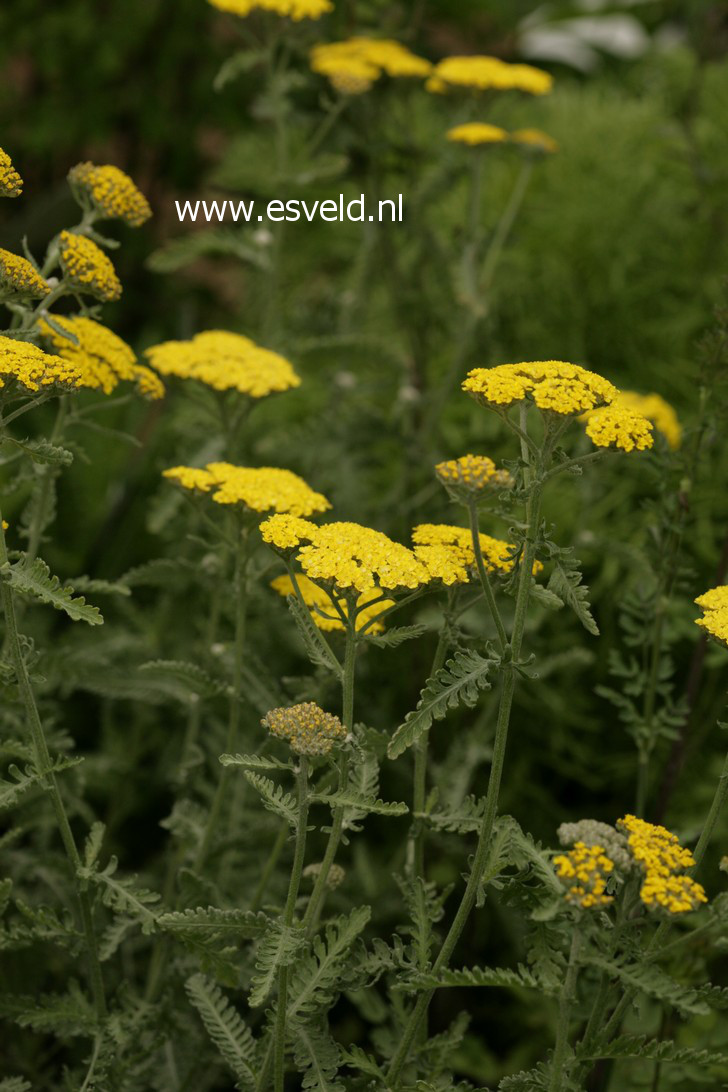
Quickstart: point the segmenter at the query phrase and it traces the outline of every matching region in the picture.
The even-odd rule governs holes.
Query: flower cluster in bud
[[[90,206],[100,218],[111,219],[121,219],[132,227],[137,227],[144,223],[151,215],[151,210],[147,200],[129,176],[118,167],[111,165],[96,165],[91,162],[82,162],[73,167],[69,172],[68,179],[73,189],[77,192],[82,203]]]
[[[458,458],[438,463],[435,467],[435,472],[438,479],[445,487],[452,500],[467,506],[470,502],[495,491],[511,488],[515,482],[508,471],[498,468],[490,457],[468,454]]]
[[[329,754],[335,745],[343,743],[346,738],[346,732],[339,718],[332,714],[326,712],[313,702],[305,702],[293,706],[277,708],[268,712],[262,720],[262,725],[268,729],[273,736],[287,741],[294,752],[307,756],[324,756]]]
[[[30,298],[44,298],[50,291],[50,287],[28,259],[7,250],[0,248],[0,296],[14,296]]]
[[[70,285],[79,291],[103,301],[115,301],[121,296],[122,288],[111,261],[94,241],[79,234],[64,230],[59,235],[59,250],[62,269]]]
[[[0,147],[0,196],[9,197],[18,197],[22,192],[23,182],[21,177],[13,165],[10,156]]]

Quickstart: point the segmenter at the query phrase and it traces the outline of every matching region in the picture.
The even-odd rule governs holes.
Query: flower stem
[[[329,873],[335,859],[341,839],[345,808],[339,804],[333,809],[331,829],[323,860],[303,919],[303,926],[309,933],[313,931],[317,922],[320,903],[324,896]],[[342,688],[342,722],[348,736],[352,731],[353,725],[355,662],[357,637],[354,620],[350,614],[346,635],[346,644]],[[339,789],[344,790],[348,776],[349,757],[346,749],[342,749],[339,762]]]
[[[499,792],[506,750],[508,731],[515,685],[515,664],[519,658],[524,632],[534,564],[540,515],[542,482],[538,480],[532,484],[527,506],[527,530],[519,577],[514,623],[510,645],[505,647],[509,657],[502,662],[502,685],[485,809],[471,870],[461,902],[446,938],[432,968],[432,975],[436,975],[447,966],[475,903],[483,873],[487,863],[493,829],[497,813]],[[420,994],[404,1030],[387,1075],[389,1083],[395,1084],[406,1062],[421,1023],[428,1009],[434,990],[427,990]]]
[[[425,855],[424,824],[418,816],[424,811],[427,787],[427,773],[429,742],[429,730],[421,735],[414,745],[414,767],[412,812],[414,817],[407,852],[408,869],[413,878],[425,878]],[[433,677],[443,666],[447,654],[450,638],[449,620],[446,615],[445,623],[440,633],[429,677]]]
[[[45,528],[53,483],[58,475],[58,467],[45,465],[40,472],[40,479],[36,486],[31,524],[29,529],[27,553],[29,560],[34,560],[37,556],[40,545],[41,537]],[[60,397],[55,423],[49,439],[51,444],[58,444],[62,437],[68,413],[68,402],[66,397]]]
[[[500,651],[503,652],[508,642],[507,636],[494,595],[489,575],[485,567],[481,546],[477,510],[476,504],[471,501],[468,505],[469,521],[476,564],[486,600],[496,628],[500,645]]]
[[[21,648],[12,590],[7,581],[0,579],[0,591],[5,619],[7,636],[21,698],[25,711],[33,746],[35,768],[43,777],[43,784],[51,799],[59,831],[73,874],[80,911],[89,967],[90,985],[97,1022],[101,1023],[106,1018],[107,1010],[103,980],[99,959],[91,902],[88,891],[79,881],[78,875],[81,861],[55,774],[52,769],[52,762]],[[0,514],[0,570],[9,564],[4,531]]]
[[[228,725],[225,743],[225,753],[234,753],[238,738],[240,718],[240,705],[242,693],[242,672],[245,642],[247,603],[247,566],[249,558],[248,543],[248,532],[246,528],[238,528],[235,555],[234,586],[236,603],[233,676],[230,698]],[[231,776],[232,767],[224,767],[220,776],[209,814],[196,863],[196,869],[202,867],[208,854],[216,829]]]
[[[571,1010],[574,997],[579,965],[578,959],[581,942],[581,934],[575,926],[572,938],[568,967],[560,994],[557,1030],[553,1055],[551,1063],[551,1074],[548,1088],[548,1092],[561,1092],[565,1058],[568,1045],[568,1036]]]
[[[308,761],[305,755],[301,755],[298,773],[298,815],[294,859],[284,913],[284,925],[287,930],[293,925],[296,903],[302,875],[305,853],[308,813]],[[284,1092],[285,1067],[286,1018],[288,983],[288,966],[284,965],[278,972],[278,994],[274,1040],[274,1092]]]

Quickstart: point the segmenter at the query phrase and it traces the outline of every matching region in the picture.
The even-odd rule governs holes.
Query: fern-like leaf
[[[394,734],[388,748],[389,757],[394,758],[403,753],[405,749],[414,744],[431,725],[433,720],[443,719],[449,709],[462,705],[472,708],[477,702],[481,691],[490,688],[489,676],[497,664],[497,660],[483,657],[473,650],[459,650],[433,677],[427,680],[416,709],[409,714]]]
[[[213,697],[224,691],[224,684],[211,676],[197,664],[180,661],[155,660],[140,665],[139,670],[163,692],[173,698],[188,701],[192,697]]]
[[[263,1004],[272,991],[279,968],[292,965],[305,942],[305,937],[302,930],[286,927],[278,922],[272,922],[260,943],[256,955],[256,973],[252,979],[249,1003],[251,1007],[257,1007]]]
[[[331,1006],[341,985],[348,953],[352,945],[365,927],[371,916],[371,907],[365,906],[354,909],[347,917],[340,917],[327,924],[324,937],[316,936],[313,941],[311,953],[305,958],[297,960],[290,977],[288,1016],[293,1019],[302,1015],[310,1016]]]
[[[18,440],[6,434],[2,439],[2,443],[10,443],[32,459],[36,463],[44,465],[67,466],[73,462],[73,452],[55,445],[44,438],[28,439]]]
[[[235,1077],[237,1088],[243,1090],[254,1089],[256,1084],[255,1043],[252,1033],[236,1010],[217,985],[201,974],[197,974],[186,981],[186,992],[191,1003],[199,1013],[208,1035]]]
[[[282,817],[296,831],[298,824],[298,810],[295,800],[290,794],[285,792],[282,786],[276,784],[268,778],[247,769],[244,776],[260,795],[265,808]]]
[[[242,939],[251,939],[261,936],[269,924],[269,918],[262,912],[247,911],[239,909],[223,909],[210,906],[163,913],[158,916],[157,923],[160,929],[175,933],[188,933],[200,932],[206,936],[213,934],[232,934]]]
[[[607,1042],[597,1042],[592,1044],[583,1052],[576,1050],[577,1058],[593,1059],[612,1058],[638,1058],[673,1063],[693,1064],[708,1066],[715,1065],[728,1066],[728,1053],[721,1053],[713,1050],[682,1047],[670,1040],[652,1040],[640,1035],[625,1035]]]
[[[341,1063],[341,1053],[339,1047],[323,1028],[300,1024],[293,1024],[293,1030],[295,1041],[295,1062],[303,1073],[302,1090],[314,1089],[318,1092],[345,1092],[344,1086],[336,1076]]]
[[[287,601],[289,609],[301,636],[309,659],[316,666],[322,666],[332,673],[337,679],[341,680],[343,676],[341,665],[333,654],[327,642],[311,618],[306,608],[302,606],[295,596],[288,596]]]
[[[326,804],[333,808],[338,807],[354,808],[362,814],[375,814],[391,816],[398,816],[406,814],[409,810],[408,806],[402,802],[385,802],[379,799],[367,796],[350,787],[336,792],[328,794],[323,793],[310,795],[311,803],[319,803]]]
[[[237,754],[224,754],[219,757],[220,763],[224,766],[235,766],[250,770],[293,770],[293,763],[279,760],[271,756],[248,755],[236,753]]]
[[[627,986],[638,990],[670,1006],[683,1015],[706,1015],[710,1010],[709,1005],[694,988],[683,985],[657,966],[646,964],[619,964],[597,957],[590,957],[587,962],[616,977]]]
[[[430,628],[424,624],[414,624],[412,625],[392,628],[381,634],[374,634],[367,632],[364,637],[376,646],[384,648],[397,647],[408,640],[415,639],[423,635]]]
[[[514,988],[521,987],[531,989],[543,990],[543,984],[525,967],[521,965],[516,969],[480,967],[444,970],[438,974],[430,974],[414,975],[399,987],[406,990],[421,990],[458,987],[499,987]]]
[[[548,591],[554,594],[563,602],[570,607],[587,631],[594,636],[599,636],[599,630],[590,609],[589,598],[589,588],[582,583],[582,574],[579,568],[579,561],[570,555],[570,551],[561,551],[555,558],[555,566],[548,584]]]
[[[87,604],[82,596],[74,597],[74,589],[70,586],[63,587],[57,576],[52,575],[49,568],[41,558],[30,559],[24,552],[18,560],[11,565],[7,563],[0,572],[0,577],[8,582],[15,592],[26,595],[63,611],[74,621],[83,621],[91,625],[103,624],[103,618],[97,607]]]

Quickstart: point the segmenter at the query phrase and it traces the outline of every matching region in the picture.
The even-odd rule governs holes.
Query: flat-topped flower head
[[[714,588],[703,594],[694,601],[703,609],[703,616],[695,621],[700,626],[712,637],[721,644],[728,647],[728,585],[723,585]]]
[[[627,849],[627,839],[625,835],[606,823],[591,819],[585,819],[574,822],[561,824],[557,831],[559,842],[565,846],[582,843],[588,847],[599,846],[613,862],[616,867],[628,872],[634,865]]]
[[[29,260],[23,257],[0,247],[0,298],[5,297],[44,298],[50,291],[50,287]]]
[[[346,730],[338,717],[325,711],[314,702],[305,702],[293,706],[277,708],[268,712],[261,723],[274,736],[288,742],[292,750],[299,754],[309,756],[324,756],[329,754],[335,745],[343,743],[346,739]]]
[[[512,487],[514,483],[509,471],[497,468],[493,460],[486,456],[468,454],[459,458],[438,463],[435,467],[436,476],[454,501],[467,504],[490,493]]]
[[[195,380],[219,391],[235,390],[256,399],[299,386],[301,381],[288,360],[276,353],[262,347],[243,335],[224,331],[204,331],[189,340],[164,342],[147,350],[146,355],[153,368],[163,375]]]
[[[467,583],[476,577],[476,563],[470,529],[444,524],[420,524],[412,530],[415,557],[426,567],[431,579],[450,585]],[[479,539],[484,563],[487,570],[493,573],[506,574],[513,570],[515,546],[480,532]],[[534,575],[543,569],[541,562],[534,562]]]
[[[429,583],[431,575],[410,549],[392,540],[383,533],[352,522],[336,522],[319,526],[303,520],[297,521],[285,516],[273,516],[260,526],[264,541],[282,551],[291,551],[307,576],[312,580],[343,593],[366,593],[375,588],[391,592],[416,589]]]
[[[431,80],[425,85],[428,90],[440,93],[455,88],[467,88],[481,91],[492,90],[517,90],[535,95],[541,95],[550,91],[553,83],[552,77],[546,72],[526,64],[511,64],[491,56],[474,55],[446,57],[435,65]]]
[[[337,611],[328,592],[316,584],[303,574],[297,574],[296,579],[302,598],[311,611],[313,619],[319,629],[325,632],[345,632],[346,627]],[[355,625],[357,632],[367,625],[367,633],[377,634],[384,631],[384,625],[379,621],[371,622],[388,608],[395,606],[395,601],[390,599],[382,599],[380,593],[375,589],[359,595],[355,604],[356,612]],[[295,595],[295,589],[291,577],[286,573],[271,581],[271,587],[283,597]],[[338,606],[346,619],[348,616],[348,604],[346,598],[337,598]],[[377,602],[368,605],[373,599]]]
[[[507,131],[498,126],[480,122],[470,122],[458,125],[448,130],[446,136],[449,141],[462,143],[473,146],[491,143],[505,143],[508,139]]]
[[[399,42],[391,39],[378,39],[362,36],[331,43],[320,43],[313,47],[310,53],[310,66],[313,71],[328,78],[333,87],[345,94],[363,93],[384,75],[394,78],[421,77],[428,75],[432,67],[428,61],[414,54]]]
[[[287,513],[300,517],[322,512],[331,507],[326,497],[310,488],[302,478],[287,469],[264,467],[259,468],[241,467],[225,462],[214,462],[201,469],[181,466],[164,470],[164,477],[175,481],[183,488],[210,494],[212,500],[221,505],[237,505],[256,513]]]
[[[54,326],[41,318],[39,327],[46,340],[58,354],[76,366],[81,374],[83,385],[110,394],[123,381],[134,382],[141,394],[151,399],[158,399],[164,397],[164,387],[159,378],[146,367],[137,363],[134,352],[121,338],[100,323],[83,316],[73,317],[54,316]],[[64,337],[58,327],[67,332],[70,337]]]
[[[627,408],[618,401],[613,404],[599,408],[589,413],[586,420],[585,431],[596,447],[613,447],[629,452],[635,450],[644,450],[653,447],[653,426],[650,420],[637,411]]]
[[[34,344],[0,336],[0,388],[8,386],[13,380],[28,391],[36,392],[42,389],[56,387],[68,389],[83,386],[81,371],[73,364],[60,356],[46,353]]]
[[[644,880],[640,890],[640,898],[649,909],[664,909],[673,915],[696,909],[707,900],[704,888],[683,873],[696,863],[691,851],[680,845],[678,838],[664,827],[652,824],[629,813],[617,822],[617,827],[626,834],[629,852],[644,874]]]
[[[122,288],[111,261],[96,243],[84,236],[64,230],[59,235],[59,250],[62,269],[71,286],[81,292],[103,301],[115,301],[121,296]]]
[[[478,402],[491,408],[503,408],[526,401],[532,401],[539,409],[562,415],[577,415],[612,402],[617,396],[617,388],[601,376],[580,366],[561,361],[539,361],[499,365],[488,368],[476,368],[470,371],[462,386],[463,390],[471,394]]]
[[[559,149],[558,143],[546,133],[538,129],[532,128],[526,128],[512,131],[509,137],[511,141],[521,146],[525,151],[539,155],[556,153]]]
[[[83,206],[94,210],[99,218],[110,219],[121,219],[132,227],[137,227],[144,223],[152,214],[148,201],[128,175],[115,165],[97,165],[90,162],[82,162],[73,167],[69,172],[68,179]]]
[[[13,165],[10,156],[0,147],[0,196],[7,197],[17,197],[22,193],[23,181],[21,177]]]
[[[589,846],[578,840],[570,852],[555,857],[553,862],[558,877],[565,883],[566,889],[564,897],[570,903],[584,909],[600,908],[610,904],[613,900],[612,896],[606,894],[607,881],[614,869],[614,862],[607,856],[603,847],[597,844]]]
[[[682,435],[682,429],[674,408],[663,398],[658,393],[641,394],[635,391],[621,390],[618,395],[616,402],[620,406],[640,414],[652,422],[655,427],[665,438],[670,447],[674,450],[680,447]]]
[[[207,0],[211,5],[221,11],[242,17],[246,17],[256,10],[265,11],[297,21],[304,19],[318,19],[333,10],[333,4],[328,0]]]

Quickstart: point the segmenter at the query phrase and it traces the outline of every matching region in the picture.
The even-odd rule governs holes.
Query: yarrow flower
[[[438,479],[445,487],[452,499],[459,503],[467,504],[489,492],[512,487],[515,482],[508,471],[498,468],[490,457],[467,454],[459,458],[438,463],[435,467],[435,472]]]
[[[592,819],[585,819],[574,822],[561,824],[556,831],[561,845],[573,845],[577,843],[582,843],[588,847],[599,846],[614,863],[618,867],[627,872],[632,866],[632,860],[627,849],[627,837],[608,824]]]
[[[137,363],[134,352],[121,338],[100,323],[82,316],[74,317],[54,316],[54,326],[41,318],[38,328],[55,351],[78,368],[82,378],[82,385],[110,394],[121,381],[135,382],[140,393],[153,400],[164,397],[164,387],[158,377],[146,367]],[[69,333],[69,337],[64,337],[59,328]]]
[[[483,406],[500,410],[515,404],[531,401],[541,410],[564,416],[580,416],[586,423],[586,432],[595,444],[604,447],[615,446],[627,451],[652,447],[652,423],[636,411],[619,406],[620,392],[607,379],[580,366],[561,361],[539,361],[472,369],[461,387]]]
[[[50,287],[29,260],[10,251],[0,248],[0,297],[6,295],[13,295],[30,298],[44,298],[50,291]]]
[[[325,632],[345,632],[346,628],[333,603],[329,593],[302,574],[297,574],[296,579],[301,596],[311,611],[314,621],[319,629]],[[355,624],[357,632],[367,625],[367,633],[377,634],[384,631],[384,626],[380,621],[371,621],[388,608],[395,606],[395,601],[390,599],[382,599],[378,591],[374,590],[360,594],[355,603],[356,615]],[[295,595],[295,589],[291,577],[286,573],[272,580],[270,587],[284,597]],[[346,599],[337,597],[338,606],[344,616],[348,618],[348,605]],[[371,600],[377,601],[368,607]]]
[[[556,856],[553,861],[558,877],[566,882],[567,888],[565,895],[567,901],[584,909],[599,908],[610,904],[614,897],[606,894],[607,881],[614,869],[614,862],[607,856],[603,847],[597,844],[588,846],[583,841],[577,841],[569,853]]]
[[[728,585],[723,585],[714,588],[703,594],[694,601],[703,609],[703,616],[695,621],[700,626],[709,634],[720,643],[728,647]]]
[[[553,80],[549,73],[525,64],[510,64],[492,56],[474,55],[472,56],[454,56],[445,58],[435,65],[431,79],[426,84],[426,89],[433,92],[442,93],[453,87],[468,88],[479,90],[517,90],[536,95],[541,95],[551,91]]]
[[[10,156],[0,147],[0,196],[9,197],[17,197],[22,193],[23,181],[21,177],[13,165]]]
[[[412,535],[415,556],[426,568],[432,580],[438,580],[447,585],[466,583],[474,578],[476,562],[470,530],[462,527],[440,524],[420,524],[413,528]],[[513,570],[515,546],[480,532],[479,539],[485,568],[493,573],[505,574]],[[534,562],[534,575],[543,569],[541,562]]]
[[[537,153],[548,154],[556,153],[559,149],[559,145],[552,137],[538,129],[530,128],[525,128],[514,131],[510,133],[510,140],[515,143],[522,145],[526,150]]]
[[[463,143],[474,146],[489,143],[503,143],[509,140],[507,131],[498,126],[480,122],[471,122],[458,125],[448,130],[446,136],[449,141]]]
[[[430,574],[412,551],[378,531],[350,522],[336,522],[320,526],[288,516],[272,516],[260,526],[264,542],[280,550],[292,551],[304,572],[310,579],[345,593],[349,592],[366,593],[378,587],[390,592],[406,589],[414,590],[430,582]]]
[[[14,380],[29,391],[37,392],[42,388],[57,386],[68,388],[74,388],[82,385],[82,377],[78,367],[62,357],[46,353],[34,344],[0,336],[0,387],[6,386],[9,381]]]
[[[121,296],[122,288],[111,261],[95,242],[84,236],[65,230],[60,233],[59,240],[60,257],[62,269],[71,286],[102,301],[115,301]]]
[[[662,826],[652,824],[629,813],[617,822],[617,828],[626,833],[629,851],[644,873],[644,880],[640,890],[640,898],[649,909],[663,908],[673,915],[696,909],[702,903],[708,902],[703,886],[682,873],[696,864],[691,851],[681,846],[677,837]]]
[[[313,702],[306,702],[289,707],[282,707],[269,711],[261,722],[273,736],[286,740],[296,753],[309,756],[327,756],[336,744],[344,743],[346,736],[346,730],[337,716],[326,712]]]
[[[317,19],[333,10],[333,4],[328,0],[207,0],[211,5],[221,11],[242,17],[246,17],[254,10],[266,11],[299,21],[305,18]]]
[[[261,347],[245,336],[229,332],[212,330],[198,334],[190,340],[164,342],[147,350],[146,354],[152,366],[163,375],[195,380],[219,391],[236,390],[252,398],[261,398],[275,392],[281,392],[299,386],[301,381],[288,360],[276,353]]]
[[[328,78],[334,88],[345,94],[358,94],[367,90],[384,75],[395,78],[427,76],[433,68],[430,62],[414,54],[399,42],[391,39],[378,39],[361,36],[337,42],[316,44],[310,52],[310,66],[313,71]]]
[[[289,513],[295,516],[309,516],[332,507],[326,497],[312,490],[302,478],[287,469],[265,467],[259,468],[241,467],[225,462],[214,462],[201,469],[181,466],[163,471],[164,477],[176,481],[182,488],[211,494],[212,501],[224,505],[241,505],[250,511],[259,513],[268,512]]]
[[[144,223],[151,215],[151,210],[147,200],[128,175],[115,165],[96,165],[91,162],[81,162],[70,170],[68,177],[70,184],[81,200],[82,205],[93,209],[99,217],[109,219],[121,219],[132,227],[137,227]]]
[[[338,888],[345,878],[346,874],[345,870],[335,862],[330,866],[326,881],[326,886],[332,890]],[[306,866],[302,872],[302,876],[315,882],[321,871],[322,865],[320,861]]]
[[[595,410],[588,415],[585,432],[597,447],[616,447],[625,451],[642,450],[653,447],[653,425],[646,417],[639,413],[624,407],[620,402]]]

